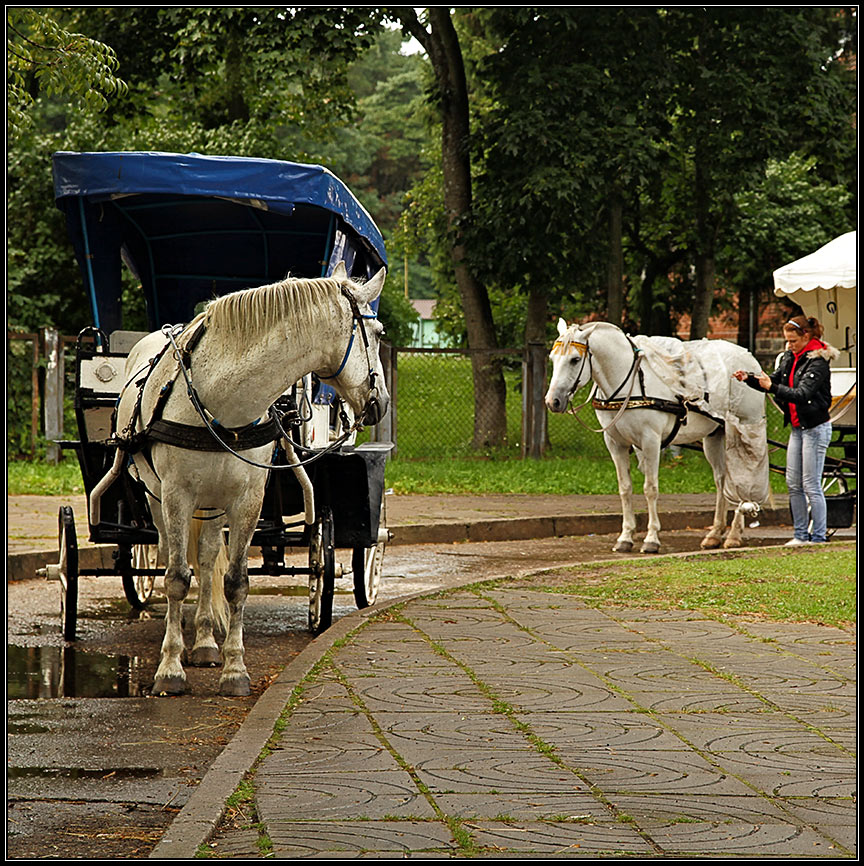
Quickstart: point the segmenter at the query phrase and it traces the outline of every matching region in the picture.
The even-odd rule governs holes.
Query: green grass
[[[606,454],[594,457],[551,457],[540,460],[524,460],[502,456],[484,458],[464,458],[412,460],[397,459],[387,464],[386,483],[397,494],[494,494],[498,493],[586,495],[617,494],[617,481],[612,459]],[[685,492],[692,493],[713,491],[713,478],[708,464],[699,454],[688,452],[676,458],[664,458],[661,468],[661,493]],[[643,477],[635,467],[635,457],[633,464],[634,489],[641,493]]]
[[[532,584],[556,592],[576,595],[592,605],[619,604],[666,609],[684,609],[731,615],[757,615],[780,621],[806,621],[838,626],[856,621],[856,552],[854,544],[835,543],[791,550],[756,551],[681,558],[664,558],[647,561],[572,570],[572,580],[543,586],[543,578],[534,578]]]
[[[40,461],[14,461],[7,464],[7,495],[23,495],[27,494],[44,495],[64,495],[84,493],[84,486],[77,459],[72,455],[67,455],[58,465]]]

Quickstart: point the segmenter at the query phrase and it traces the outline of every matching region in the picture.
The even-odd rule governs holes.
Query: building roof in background
[[[416,311],[423,320],[433,320],[435,317],[435,310],[436,300],[419,299],[411,299],[410,302]]]

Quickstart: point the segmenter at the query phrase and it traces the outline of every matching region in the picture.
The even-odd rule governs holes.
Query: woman
[[[783,327],[786,350],[775,372],[770,376],[760,371],[759,375],[738,370],[733,376],[753,388],[771,393],[784,412],[784,425],[792,424],[787,452],[786,478],[795,536],[785,546],[796,546],[827,541],[827,509],[821,483],[826,452],[833,432],[829,417],[831,399],[829,362],[839,355],[838,351],[821,340],[823,329],[818,320],[801,315],[791,318]]]

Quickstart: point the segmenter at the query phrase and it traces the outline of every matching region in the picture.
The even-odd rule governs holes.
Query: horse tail
[[[220,533],[221,543],[213,568],[213,578],[211,582],[211,617],[215,629],[227,634],[230,615],[224,589],[224,577],[229,565],[229,559],[227,547]],[[205,525],[205,512],[196,511],[191,522],[187,552],[188,560],[196,576],[203,575],[198,556],[200,536]]]

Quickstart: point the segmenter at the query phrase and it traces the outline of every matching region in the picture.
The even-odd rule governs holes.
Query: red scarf
[[[789,377],[788,384],[790,388],[794,387],[793,381],[795,369],[800,358],[809,352],[821,349],[825,347],[824,343],[814,337],[799,353],[795,354]],[[789,403],[790,415],[790,419],[793,427],[800,427],[800,424],[796,407],[794,403]]]

